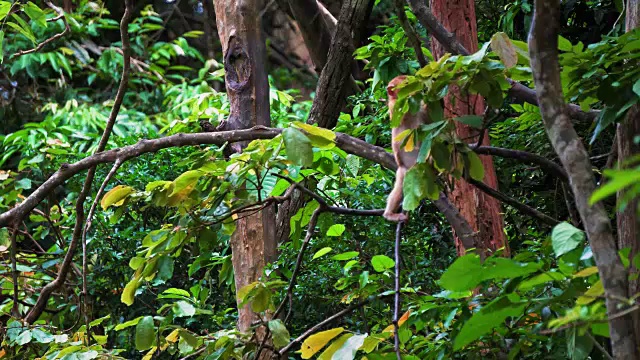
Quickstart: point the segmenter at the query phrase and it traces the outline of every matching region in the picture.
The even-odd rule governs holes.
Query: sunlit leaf
[[[140,320],[136,326],[135,337],[135,343],[136,349],[140,351],[149,349],[152,346],[155,339],[155,328],[154,321],[152,316],[145,316]]]
[[[343,332],[344,328],[340,327],[320,332],[310,336],[305,340],[301,346],[300,352],[302,359],[309,359],[315,354],[319,351],[330,341]]]
[[[571,251],[584,242],[585,238],[584,232],[570,224],[566,222],[562,222],[554,227],[551,237],[553,249],[555,253],[556,257],[558,257],[566,253]]]

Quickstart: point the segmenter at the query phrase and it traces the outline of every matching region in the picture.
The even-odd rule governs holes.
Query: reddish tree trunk
[[[464,180],[455,181],[455,187],[450,196],[453,203],[459,208],[460,212],[478,233],[479,246],[483,249],[477,249],[488,255],[504,247],[503,255],[509,256],[510,250],[504,234],[500,203]],[[472,53],[478,50],[476,21],[474,2],[470,0],[430,0],[430,6],[433,13],[438,19],[450,32],[454,33],[463,46]],[[485,109],[483,98],[474,95],[470,96],[461,94],[458,88],[452,86],[448,96],[445,100],[445,116],[450,117],[472,114],[483,114]],[[488,156],[480,156],[485,169],[485,177],[483,181],[492,188],[497,189],[497,180],[492,158]],[[478,139],[479,131],[461,123],[457,123],[456,127],[458,136],[468,142],[474,142]],[[432,39],[432,51],[435,57],[440,58],[445,52],[444,48],[436,39]],[[459,255],[465,254],[466,249],[456,235],[456,245]],[[483,140],[483,145],[489,145],[489,138],[486,134]]]

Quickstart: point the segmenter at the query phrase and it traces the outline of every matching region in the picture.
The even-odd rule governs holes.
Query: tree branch
[[[428,63],[427,59],[426,59],[422,50],[421,42],[413,28],[409,22],[405,12],[405,4],[403,0],[394,0],[394,3],[399,21],[404,31],[408,41],[411,46],[414,50],[419,64],[422,67],[426,66]]]
[[[490,187],[484,183],[470,178],[467,181],[482,191],[498,200],[511,206],[523,213],[533,217],[551,226],[557,225],[560,221],[557,220],[539,211],[516,200],[510,197],[505,194]]]
[[[426,5],[425,0],[408,0],[411,8],[421,24],[442,44],[446,51],[454,55],[470,55],[469,51],[458,41],[454,34],[449,32],[437,19]],[[534,105],[538,105],[538,98],[535,90],[511,79],[507,79],[511,85],[508,94],[520,102],[526,102]],[[569,115],[574,119],[585,122],[593,122],[600,112],[595,110],[587,112],[583,112],[578,105],[572,104],[569,107]]]
[[[55,11],[59,15],[51,19],[46,20],[49,21],[56,21],[62,19],[65,27],[63,31],[54,35],[51,37],[45,40],[32,49],[22,51],[22,50],[15,53],[10,56],[11,59],[24,55],[37,52],[41,50],[45,46],[50,43],[51,43],[64,36],[70,32],[70,27],[64,15],[63,10],[49,1],[45,1],[46,5]]]
[[[476,148],[472,145],[469,146],[478,154],[495,156],[520,160],[538,165],[554,174],[556,176],[566,182],[568,181],[567,173],[560,165],[542,156],[524,151],[488,146],[481,146]]]
[[[558,56],[558,35],[561,17],[559,0],[536,0],[532,25],[529,35],[529,48],[532,68],[540,109],[547,134],[568,175],[578,210],[593,252],[605,293],[613,356],[617,359],[626,359],[637,358],[637,349],[632,318],[630,314],[615,318],[618,311],[628,308],[622,299],[628,299],[628,275],[620,259],[608,215],[602,203],[590,204],[589,200],[595,189],[595,180],[587,151],[572,124],[563,94]]]

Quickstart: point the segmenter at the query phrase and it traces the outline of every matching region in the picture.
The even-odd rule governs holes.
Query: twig
[[[603,355],[609,360],[614,360],[614,359],[609,353],[593,336],[590,331],[586,331],[586,334],[590,339],[596,347],[599,351],[600,350]]]
[[[107,185],[111,179],[115,174],[122,163],[122,160],[116,160],[114,164],[101,185],[96,195],[88,213],[85,226],[82,235],[82,281],[83,283],[82,288],[84,305],[83,309],[85,320],[87,339],[87,346],[90,346],[91,338],[89,307],[89,299],[87,285],[88,262],[87,261],[87,235],[91,228],[93,216],[99,201],[102,196]]]
[[[70,32],[70,27],[64,15],[64,11],[49,1],[44,2],[59,15],[51,19],[46,20],[49,21],[56,21],[62,19],[64,23],[65,28],[62,32],[58,33],[38,44],[35,48],[27,50],[21,51],[23,50],[18,51],[10,56],[11,59],[24,55],[37,52],[38,51],[48,44],[64,36]]]
[[[393,317],[394,333],[394,347],[396,354],[397,360],[401,360],[400,344],[399,337],[399,329],[400,295],[400,251],[402,228],[403,222],[399,221],[396,227],[395,240],[395,247],[394,251],[395,257],[395,270],[394,289],[395,287],[394,296],[394,313]]]
[[[416,54],[417,60],[421,67],[425,67],[428,63],[428,62],[423,53],[421,43],[415,31],[411,25],[406,15],[405,10],[405,4],[403,0],[394,0],[396,10],[399,21],[407,37],[408,42],[414,50]]]
[[[516,150],[489,146],[485,146],[475,147],[475,144],[468,145],[478,154],[495,156],[520,160],[538,165],[544,168],[567,183],[568,180],[567,173],[560,165],[540,155],[520,150]]]
[[[18,225],[14,223],[14,227],[11,236],[11,252],[10,250],[12,272],[13,290],[13,299],[12,316],[18,318],[20,314],[19,315],[18,302],[18,293],[19,289],[18,284],[17,258],[17,239]]]

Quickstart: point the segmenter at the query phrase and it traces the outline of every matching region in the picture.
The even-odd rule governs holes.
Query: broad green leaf
[[[558,281],[563,280],[567,277],[559,272],[549,272],[551,271],[536,275],[531,278],[524,280],[518,285],[518,289],[522,291],[527,291],[532,289],[538,285],[548,283],[552,281]]]
[[[284,323],[279,319],[275,319],[277,320],[272,320],[268,322],[269,329],[273,335],[273,343],[276,348],[279,349],[283,347],[289,343],[290,339],[290,335]]]
[[[4,19],[6,17],[10,10],[12,5],[11,2],[7,1],[0,1],[0,21]],[[0,54],[2,53],[0,50]]]
[[[271,298],[271,291],[264,286],[260,286],[256,288],[255,294],[252,299],[251,307],[254,312],[258,313],[266,311],[269,307],[270,302]]]
[[[526,303],[513,303],[505,296],[495,300],[474,314],[470,319],[465,322],[457,336],[455,337],[453,347],[454,351],[458,350],[478,339],[489,332],[496,327],[501,326],[508,317],[516,317],[522,315],[527,305]]]
[[[360,168],[360,159],[359,157],[352,154],[348,154],[346,160],[346,166],[349,171],[353,176],[357,176]]]
[[[30,343],[32,340],[32,334],[31,330],[26,330],[16,337],[14,341],[17,345],[21,346]]]
[[[571,42],[567,39],[561,36],[558,36],[558,49],[565,52],[572,51],[572,47]]]
[[[39,343],[47,344],[53,342],[55,339],[53,335],[38,328],[35,328],[30,331],[34,340]]]
[[[137,275],[127,283],[121,295],[121,302],[125,303],[128,306],[132,305],[134,301],[134,299],[135,293],[139,285],[139,281],[141,277],[141,275]]]
[[[344,224],[334,224],[328,229],[326,234],[327,236],[336,237],[342,235],[342,234],[345,230],[346,229]]]
[[[173,304],[172,308],[173,314],[174,312],[175,317],[182,317],[193,316],[195,313],[195,307],[191,304],[185,301],[177,301],[177,302]]]
[[[469,254],[458,258],[449,267],[441,277],[439,281],[440,285],[444,288],[451,291],[463,291],[475,288],[479,284],[483,281],[483,271],[479,256],[474,254]]]
[[[331,258],[334,260],[348,260],[358,256],[359,254],[359,252],[355,251],[349,251],[351,252],[346,252],[335,255]]]
[[[130,327],[138,324],[142,318],[143,317],[139,317],[134,319],[133,319],[120,324],[116,325],[114,329],[115,331],[119,331]]]
[[[247,297],[259,284],[260,286],[260,282],[256,281],[256,282],[251,283],[244,286],[237,292],[237,299],[238,299],[243,303],[247,302]]]
[[[600,298],[604,295],[604,290],[603,285],[600,279],[596,283],[591,286],[584,294],[576,299],[576,304],[581,305],[587,305]]]
[[[373,334],[367,337],[360,348],[360,350],[361,350],[367,353],[371,353],[376,348],[378,344],[384,341],[391,336],[391,333],[387,333],[385,334]]]
[[[478,115],[463,115],[465,116],[455,117],[454,120],[467,125],[478,129],[482,129],[483,127],[483,117]]]
[[[320,332],[310,336],[305,340],[301,346],[300,352],[302,359],[309,359],[315,354],[323,348],[326,344],[344,331],[344,328],[340,327]]]
[[[23,8],[24,11],[30,19],[39,25],[43,27],[47,27],[46,14],[37,6],[33,2],[29,1]]]
[[[364,341],[367,337],[366,333],[359,335],[354,335],[348,338],[342,346],[332,355],[331,360],[354,360],[357,350],[363,345]]]
[[[135,345],[136,349],[140,351],[150,349],[155,339],[155,328],[154,321],[152,316],[145,316],[140,320],[136,326],[135,337]]]
[[[553,249],[557,258],[564,254],[571,251],[584,242],[585,238],[584,232],[578,229],[572,225],[566,222],[562,222],[554,227],[551,237]]]
[[[312,260],[314,260],[323,256],[332,251],[332,248],[330,247],[324,247],[316,252],[313,256]]]
[[[355,334],[347,333],[342,335],[336,340],[332,342],[330,346],[326,349],[318,356],[317,360],[330,360],[334,359],[334,354],[344,345],[346,341]]]
[[[117,185],[109,191],[104,195],[101,201],[101,206],[105,211],[108,207],[112,206],[118,206],[122,205],[124,201],[130,194],[134,192],[134,188],[124,185]]]
[[[471,178],[477,181],[482,181],[484,177],[484,167],[480,158],[476,153],[471,151],[463,155],[466,156],[469,162],[469,167],[468,171]]]
[[[335,133],[330,130],[300,122],[294,122],[293,125],[305,131],[307,136],[311,141],[313,145],[321,149],[330,149],[336,146],[334,141],[336,137]]]
[[[514,67],[517,63],[517,53],[515,48],[513,44],[507,35],[503,32],[498,32],[492,36],[491,41],[491,47],[494,52],[498,55],[500,59],[507,69]]]
[[[307,136],[306,136],[296,128],[288,128],[282,131],[282,135],[284,140],[287,157],[290,160],[296,165],[310,167],[313,163],[313,152],[311,142]]]
[[[595,191],[593,193],[589,201],[591,205],[616,193],[635,183],[640,182],[640,170],[622,170],[618,171],[608,171],[604,173],[612,179],[606,183]]]
[[[182,174],[177,178],[173,182],[173,190],[169,196],[174,200],[181,201],[188,197],[195,187],[198,181],[203,174],[203,172],[199,170],[192,170],[186,172]]]
[[[425,163],[417,164],[407,171],[403,185],[403,192],[404,196],[403,201],[403,209],[409,211],[416,209],[422,199],[427,198],[434,200],[438,198],[440,189],[436,182],[437,179],[430,165]]]
[[[371,261],[372,265],[373,266],[375,271],[379,272],[383,272],[394,267],[396,262],[392,259],[384,255],[376,255],[374,256],[373,256]]]
[[[634,84],[632,89],[636,95],[640,96],[640,79],[638,79]]]
[[[133,270],[137,270],[141,266],[147,261],[143,258],[139,257],[134,257],[129,260],[129,265]]]

